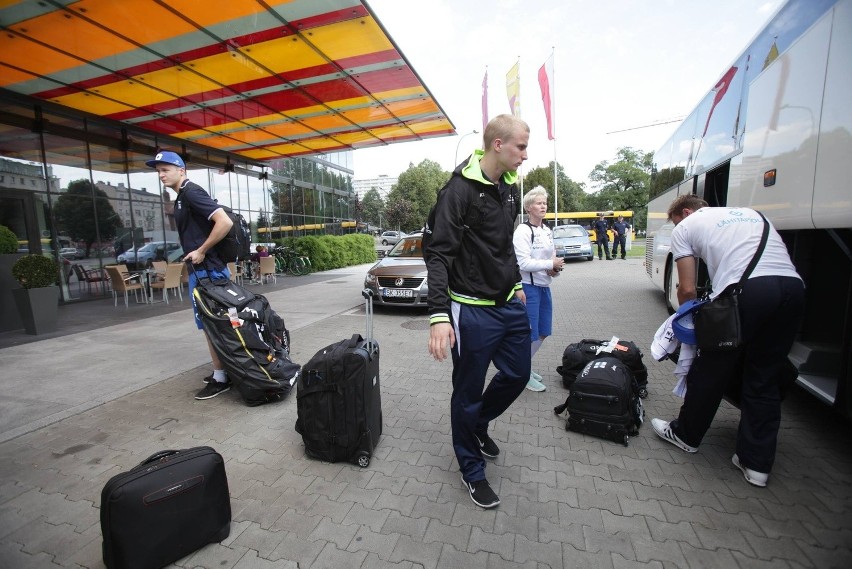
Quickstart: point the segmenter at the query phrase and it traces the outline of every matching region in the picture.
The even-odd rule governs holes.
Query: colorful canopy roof
[[[205,146],[234,153],[255,161],[344,150],[454,134],[454,126],[367,6],[356,0],[14,0],[0,1],[0,87],[5,89]]]

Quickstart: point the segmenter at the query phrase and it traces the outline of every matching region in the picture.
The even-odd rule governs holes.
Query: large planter
[[[52,332],[57,329],[57,322],[59,291],[59,286],[46,287],[26,289],[22,288],[13,289],[12,291],[23,326],[28,334],[35,335]]]
[[[21,329],[23,326],[11,291],[20,286],[12,275],[11,268],[16,261],[24,255],[14,253],[12,254],[0,254],[0,332],[4,332]]]

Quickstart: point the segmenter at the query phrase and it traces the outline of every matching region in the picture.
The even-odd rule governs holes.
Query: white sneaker
[[[536,381],[541,382],[542,380],[542,376],[534,371],[531,371],[531,377],[533,377]]]
[[[738,458],[737,454],[734,454],[732,458],[732,463],[741,470],[746,481],[751,484],[758,487],[766,487],[768,480],[769,474],[755,471],[742,466]]]
[[[526,385],[526,389],[535,392],[541,392],[546,390],[546,386],[538,380],[531,374],[527,384]]]
[[[696,453],[698,449],[687,444],[677,437],[672,430],[669,422],[656,418],[651,419],[652,428],[659,437],[689,453]]]

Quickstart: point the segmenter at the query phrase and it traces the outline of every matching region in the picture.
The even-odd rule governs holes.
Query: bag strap
[[[753,271],[756,266],[768,240],[769,228],[769,223],[761,212],[757,211],[763,220],[763,230],[760,242],[754,255],[732,293],[735,295],[740,293],[745,282]]]

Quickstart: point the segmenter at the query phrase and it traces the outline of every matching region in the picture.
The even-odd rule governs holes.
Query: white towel
[[[681,343],[675,336],[672,327],[672,322],[675,315],[671,315],[656,331],[651,347],[651,353],[655,360],[661,361],[670,357],[679,347],[680,351],[677,364],[673,374],[679,379],[673,390],[674,394],[680,397],[684,397],[686,392],[686,377],[696,353],[695,345]]]

